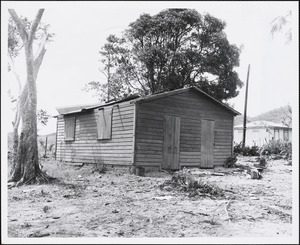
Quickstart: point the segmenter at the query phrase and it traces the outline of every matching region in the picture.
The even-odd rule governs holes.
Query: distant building
[[[271,140],[279,140],[292,141],[292,129],[289,127],[285,125],[268,121],[255,121],[246,124],[246,138],[245,145],[251,146],[255,145],[257,146],[261,146],[270,141]],[[238,143],[242,142],[243,138],[243,126],[242,124],[234,127],[234,143]]]

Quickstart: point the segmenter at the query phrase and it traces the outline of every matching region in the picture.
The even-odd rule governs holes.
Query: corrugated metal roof
[[[242,114],[232,108],[209,95],[203,91],[195,87],[189,87],[187,88],[183,88],[171,91],[169,91],[144,97],[140,97],[139,95],[135,94],[129,96],[123,99],[116,101],[115,101],[108,103],[102,103],[86,105],[82,105],[63,107],[56,108],[56,109],[60,115],[64,115],[68,114],[77,113],[97,108],[106,106],[131,100],[135,103],[137,102],[148,101],[157,99],[185,92],[189,90],[193,90],[203,95],[209,99],[220,105],[226,109],[230,111],[235,115],[239,115]]]
[[[57,107],[56,109],[60,115],[67,114],[76,113],[81,111],[84,110],[95,107],[96,106],[101,106],[101,103],[96,103],[98,104],[93,104],[77,105],[61,107]]]
[[[246,128],[267,128],[265,127],[274,128],[289,128],[288,126],[281,124],[268,121],[262,120],[257,120],[259,121],[254,121],[246,124]],[[234,128],[238,129],[242,129],[243,128],[243,124],[238,125],[234,126]]]
[[[92,104],[80,105],[71,106],[63,107],[57,107],[56,109],[60,115],[63,115],[77,113],[86,111],[101,107],[123,102],[135,99],[139,97],[137,94],[133,94],[123,99],[116,101],[112,101],[108,103],[103,102],[101,103]]]

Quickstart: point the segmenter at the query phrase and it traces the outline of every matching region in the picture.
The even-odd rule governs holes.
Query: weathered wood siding
[[[66,142],[64,136],[64,116],[58,116],[57,135],[57,160],[71,162],[94,163],[102,163],[116,165],[132,165],[133,159],[133,141],[134,109],[134,105],[129,102],[124,102],[118,105],[113,105],[112,118],[112,122],[111,139],[97,140],[97,109],[82,113],[75,114],[76,119],[75,130],[75,141]]]
[[[200,166],[201,156],[201,119],[210,119],[215,121],[214,126],[214,138],[215,142],[214,151],[214,166],[222,165],[227,157],[231,156],[232,152],[233,134],[233,114],[216,103],[193,91],[187,91],[183,93],[153,100],[139,102],[136,106],[136,126],[135,161],[136,165],[153,166],[160,166],[163,160],[163,140],[164,135],[163,131],[164,115],[176,116],[181,118],[180,131],[180,166]]]

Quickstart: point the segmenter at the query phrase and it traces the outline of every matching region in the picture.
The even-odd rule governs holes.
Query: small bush
[[[237,162],[237,158],[235,154],[233,157],[228,157],[224,163],[224,167],[227,168],[231,168],[236,167],[235,163]]]
[[[253,146],[249,149],[248,154],[251,156],[259,156],[260,154],[259,155],[259,150],[260,150],[258,146]]]
[[[270,155],[272,154],[277,155],[285,159],[291,159],[292,157],[292,142],[289,142],[281,140],[274,140],[270,141],[261,148],[261,154],[264,155]]]
[[[234,146],[234,153],[237,154],[242,154],[242,150],[243,146],[242,147],[242,142],[238,143],[240,144],[235,143]]]
[[[245,156],[257,156],[261,155],[259,153],[260,150],[258,146],[251,146],[253,147],[245,146],[243,148],[242,143],[236,144],[234,146],[234,152],[235,154],[239,154]]]

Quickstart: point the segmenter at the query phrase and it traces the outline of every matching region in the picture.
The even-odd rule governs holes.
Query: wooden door
[[[165,115],[164,118],[164,133],[163,154],[163,159],[162,168],[165,169],[176,170],[180,169],[179,162],[179,155],[180,133],[180,117]]]
[[[214,166],[214,121],[212,120],[202,120],[201,123],[201,160],[200,167],[203,168],[213,168]]]

